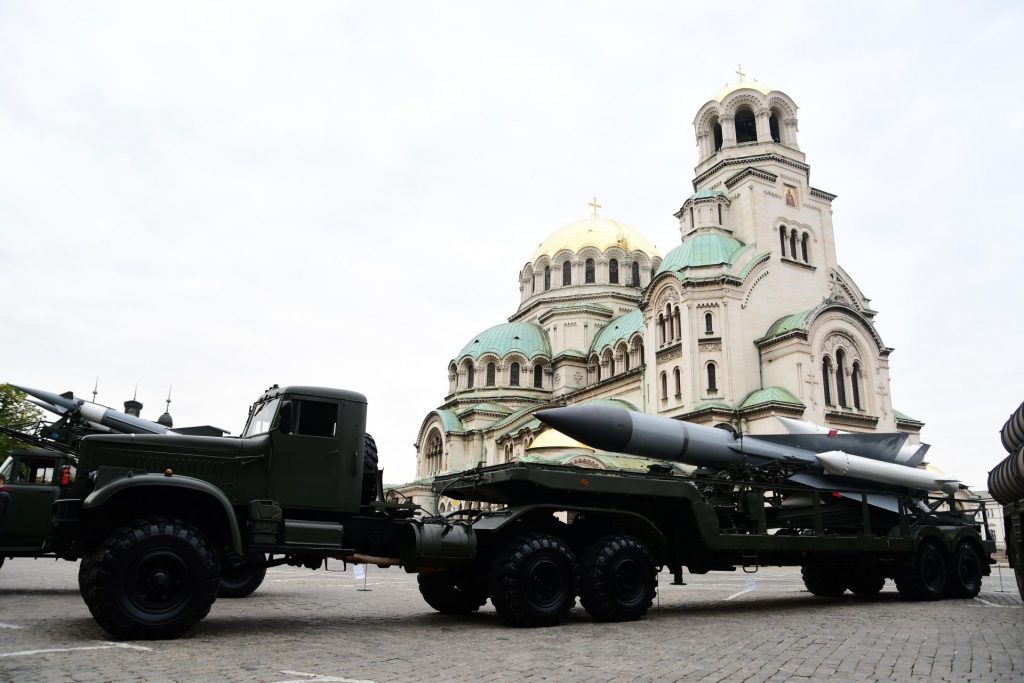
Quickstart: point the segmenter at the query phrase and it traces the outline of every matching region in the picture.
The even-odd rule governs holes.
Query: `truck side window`
[[[18,483],[39,484],[48,484],[52,483],[55,471],[52,461],[42,459],[36,460],[32,459],[17,461],[14,480]]]
[[[336,431],[337,413],[338,409],[336,403],[305,400],[295,400],[294,404],[296,414],[294,434],[323,437],[334,437]]]

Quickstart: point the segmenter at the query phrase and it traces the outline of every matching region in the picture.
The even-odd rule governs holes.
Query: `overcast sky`
[[[88,396],[99,376],[99,402],[121,408],[137,384],[144,417],[157,418],[170,384],[176,425],[211,423],[239,433],[250,402],[270,384],[316,384],[361,390],[370,400],[368,427],[378,442],[389,483],[414,477],[414,441],[422,419],[446,395],[448,362],[477,332],[505,320],[518,306],[517,274],[542,239],[562,225],[585,217],[596,194],[604,214],[640,229],[665,253],[680,241],[675,212],[690,193],[696,154],[692,122],[696,111],[743,66],[748,75],[789,94],[799,104],[800,138],[816,187],[833,193],[838,259],[879,311],[876,323],[891,355],[894,406],[925,423],[933,463],[978,488],[1003,453],[996,432],[1024,396],[1019,159],[1024,151],[1021,3],[722,3],[589,2],[69,3],[0,1],[0,257],[5,293],[0,332],[0,380]]]

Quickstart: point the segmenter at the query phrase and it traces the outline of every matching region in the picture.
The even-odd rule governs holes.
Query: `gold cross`
[[[741,82],[745,79],[745,75],[747,75],[743,72],[741,64],[740,66],[739,64],[738,67],[735,73],[739,76],[739,81]]]
[[[592,209],[592,218],[596,220],[598,216],[597,210],[604,207],[597,203],[596,197],[593,197],[591,202],[588,204]]]

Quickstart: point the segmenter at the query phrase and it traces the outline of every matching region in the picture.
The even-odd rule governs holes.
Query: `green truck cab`
[[[18,448],[9,452],[0,467],[0,472],[6,480],[10,500],[0,537],[0,567],[7,558],[65,557],[65,559],[75,559],[58,553],[48,546],[47,541],[52,534],[51,511],[54,502],[62,492],[70,487],[75,475],[75,460],[67,454],[57,451],[39,448]]]

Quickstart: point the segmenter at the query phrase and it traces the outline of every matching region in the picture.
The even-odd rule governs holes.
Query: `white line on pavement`
[[[744,594],[750,592],[755,589],[747,589],[733,594],[726,598],[724,599],[727,601],[732,600],[732,599]]]
[[[273,683],[314,683],[318,682],[323,683],[375,683],[374,681],[362,679],[353,679],[303,672],[286,670],[282,670],[281,673],[291,676],[300,676],[303,678],[294,679],[283,681],[276,681]]]
[[[1001,608],[1021,608],[1021,605],[1003,605],[992,603],[977,597],[975,597],[974,600],[983,604],[987,606]]]
[[[54,648],[22,651],[7,653],[0,653],[0,658],[23,656],[64,652],[96,650],[109,649],[127,649],[145,651],[152,651],[152,648],[124,643],[117,643],[100,641],[103,644],[92,646],[85,646],[65,648]]]
[[[0,623],[0,629],[9,629],[16,630],[21,629],[24,627],[16,625],[4,623]]]

